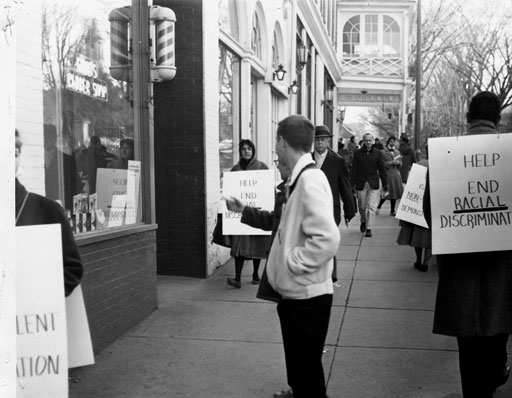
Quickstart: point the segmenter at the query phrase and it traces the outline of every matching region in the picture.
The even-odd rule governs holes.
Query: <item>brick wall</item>
[[[154,84],[155,178],[155,192],[156,220],[159,227],[157,235],[157,255],[158,273],[202,277],[206,277],[206,246],[205,221],[206,217],[204,118],[202,15],[202,0],[157,0],[153,4],[171,8],[176,13],[175,46],[177,74],[173,81]],[[212,68],[217,66],[216,60],[211,60]]]
[[[87,244],[78,242],[84,268],[84,276],[82,285],[93,345],[96,354],[128,330],[144,319],[157,308],[156,265],[156,231],[147,231]]]

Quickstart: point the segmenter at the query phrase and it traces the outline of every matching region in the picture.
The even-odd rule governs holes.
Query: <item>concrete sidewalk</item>
[[[70,385],[70,398],[106,398],[235,397],[250,398],[271,397],[274,392],[287,388],[283,349],[275,304],[255,299],[257,287],[251,284],[252,263],[246,262],[242,289],[234,289],[226,284],[226,278],[235,272],[231,260],[207,280],[177,277],[159,277],[159,309],[148,318],[102,352],[94,366],[73,370]],[[352,221],[348,230],[341,225],[342,239],[337,259],[339,280],[335,292],[324,362],[330,398],[453,398],[462,397],[459,378],[456,339],[432,334],[433,312],[437,282],[437,269],[433,264],[426,274],[413,269],[414,249],[395,244],[399,221],[389,215],[389,208],[385,206],[376,220],[372,238],[365,238],[359,231],[358,217]],[[512,381],[497,391],[495,398],[512,397]]]

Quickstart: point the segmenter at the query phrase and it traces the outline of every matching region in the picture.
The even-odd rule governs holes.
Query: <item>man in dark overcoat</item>
[[[435,309],[433,333],[457,337],[459,352],[459,364],[464,398],[492,398],[494,391],[508,380],[510,370],[507,364],[507,352],[506,347],[509,336],[512,332],[512,250],[505,251],[445,254],[437,256],[439,279]],[[467,115],[469,126],[467,134],[497,134],[496,127],[500,119],[501,102],[495,94],[488,92],[481,92],[472,98]],[[423,208],[428,212],[426,220],[430,220],[429,194],[425,193],[427,200]]]
[[[341,219],[341,207],[340,198],[343,203],[344,219],[347,224],[355,215],[356,210],[355,199],[352,193],[347,165],[344,159],[333,151],[330,147],[330,140],[332,136],[327,126],[321,125],[315,127],[315,132],[314,151],[312,155],[316,163],[316,166],[322,170],[326,176],[332,192],[333,198],[333,213],[336,224],[339,226]],[[333,281],[337,281],[337,276],[336,257],[334,260]]]

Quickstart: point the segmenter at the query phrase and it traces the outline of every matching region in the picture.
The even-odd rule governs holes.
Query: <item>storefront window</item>
[[[119,8],[131,5],[130,1],[77,1],[43,0],[42,29],[43,115],[45,193],[47,197],[60,201],[67,213],[75,233],[81,233],[141,222],[140,202],[139,198],[141,167],[135,156],[134,112],[129,70],[132,61],[129,45],[131,38],[130,8]],[[116,70],[115,77],[111,75],[111,59],[126,67],[125,75]],[[115,14],[116,31],[112,39],[109,17],[117,7],[121,11]]]
[[[221,176],[224,171],[229,171],[238,160],[239,125],[240,105],[240,59],[224,45],[220,43],[219,50],[219,159]]]
[[[224,30],[224,32],[230,34],[234,39],[238,40],[238,36],[237,5],[236,0],[218,0],[218,11],[219,15],[218,20],[220,29]]]

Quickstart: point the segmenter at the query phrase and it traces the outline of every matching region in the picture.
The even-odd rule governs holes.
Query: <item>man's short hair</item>
[[[496,124],[500,121],[501,106],[501,102],[496,94],[488,91],[484,91],[477,94],[472,98],[470,102],[468,115],[471,120],[481,119],[488,120]]]
[[[367,136],[369,136],[373,139],[371,140],[374,140],[374,138],[373,134],[369,133],[365,133],[365,135],[364,133],[362,139],[364,142],[364,138]]]
[[[287,142],[289,146],[295,150],[307,152],[311,151],[314,139],[314,134],[315,128],[309,119],[301,115],[291,115],[282,120],[278,123],[277,136],[282,138]]]

